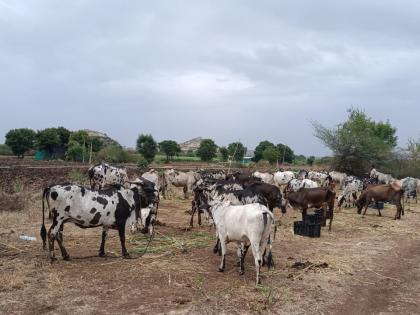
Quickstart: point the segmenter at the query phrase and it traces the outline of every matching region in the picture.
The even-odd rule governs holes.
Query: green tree
[[[60,144],[63,148],[67,148],[71,132],[67,129],[63,127],[57,127],[59,128],[55,128],[59,136],[60,140]]]
[[[54,149],[61,145],[61,141],[60,136],[58,130],[57,132],[57,128],[47,128],[37,132],[36,137],[36,145],[37,149],[46,151],[49,157],[51,157],[54,151]]]
[[[280,153],[277,147],[272,146],[268,146],[263,152],[263,159],[267,161],[271,164],[275,164],[279,159],[280,157]]]
[[[148,134],[140,134],[138,138],[136,144],[136,148],[139,153],[142,154],[145,159],[150,163],[153,161],[157,151],[157,144],[152,135]]]
[[[235,161],[241,161],[245,155],[247,150],[247,148],[240,142],[234,142],[230,144],[229,143],[228,148],[229,156]]]
[[[204,139],[200,144],[200,145],[197,151],[197,156],[199,156],[202,161],[210,162],[216,155],[217,150],[217,146],[213,140],[209,139]]]
[[[89,142],[89,137],[87,132],[83,130],[77,130],[79,131],[72,132],[69,138],[69,142],[77,142],[79,145],[84,146],[86,147]]]
[[[269,147],[274,147],[274,144],[266,140],[265,141],[261,141],[257,146],[254,151],[254,154],[253,161],[256,162],[260,161],[263,157],[263,152]]]
[[[315,132],[315,136],[319,139],[332,151],[334,156],[333,165],[336,169],[342,171],[357,175],[362,175],[369,171],[371,165],[380,166],[384,165],[390,158],[391,154],[397,143],[396,130],[389,122],[376,122],[366,115],[364,111],[352,108],[348,110],[348,120],[332,129],[327,128],[316,122],[312,122]]]
[[[75,141],[69,141],[67,150],[66,151],[65,156],[67,160],[74,161],[78,161],[80,162],[86,159],[88,154],[85,146],[82,145]]]
[[[172,160],[174,156],[178,155],[181,151],[181,149],[178,143],[172,140],[166,140],[159,143],[159,147],[160,151],[166,155],[166,161]]]
[[[225,147],[220,147],[219,150],[220,156],[222,161],[224,162],[228,160],[229,156],[229,152],[227,148]]]
[[[277,148],[280,154],[279,161],[279,162],[283,163],[284,162],[289,163],[293,163],[295,157],[294,152],[289,146],[283,144],[279,144],[278,143]]]
[[[33,149],[35,140],[36,134],[32,129],[24,128],[20,128],[18,129],[13,129],[8,132],[5,137],[6,139],[5,144],[12,150],[13,154],[23,159],[25,153],[31,149]]]
[[[307,164],[311,166],[313,165],[315,161],[315,157],[313,156],[311,156],[307,158]]]

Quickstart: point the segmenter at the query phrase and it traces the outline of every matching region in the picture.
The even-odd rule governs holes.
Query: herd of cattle
[[[222,255],[219,271],[223,271],[225,267],[226,244],[233,241],[238,244],[238,259],[241,275],[244,271],[244,260],[249,246],[254,256],[256,271],[256,283],[260,282],[259,275],[261,266],[266,264],[269,268],[272,264],[271,246],[275,236],[276,229],[273,213],[274,208],[279,208],[283,214],[290,207],[301,210],[304,219],[309,208],[324,208],[324,217],[329,219],[329,230],[331,230],[336,200],[339,208],[343,205],[347,206],[356,205],[359,215],[364,207],[364,214],[372,202],[390,202],[396,205],[395,219],[400,219],[404,212],[401,201],[405,199],[415,198],[417,203],[417,194],[420,187],[420,180],[408,177],[398,181],[390,175],[381,173],[374,169],[364,179],[338,172],[293,171],[278,171],[273,174],[257,172],[252,173],[242,172],[225,173],[224,171],[211,171],[207,170],[183,172],[171,169],[160,173],[153,169],[130,181],[124,168],[117,168],[104,163],[90,167],[88,174],[91,187],[87,188],[69,183],[50,186],[44,189],[42,198],[43,218],[41,233],[44,250],[48,240],[48,250],[50,261],[55,260],[54,245],[56,240],[64,260],[71,258],[63,245],[63,231],[64,223],[71,222],[82,228],[88,228],[102,226],[102,239],[99,251],[99,256],[104,256],[107,233],[108,229],[118,229],[123,257],[129,257],[125,244],[125,230],[127,226],[134,232],[139,231],[153,235],[153,226],[156,220],[160,197],[169,198],[174,187],[182,187],[185,198],[193,195],[190,223],[193,227],[194,216],[197,212],[198,224],[202,224],[201,215],[205,214],[207,221],[215,225],[217,241],[213,251]],[[45,226],[45,204],[47,204],[52,224],[47,234]],[[336,195],[337,188],[341,191],[341,195]]]

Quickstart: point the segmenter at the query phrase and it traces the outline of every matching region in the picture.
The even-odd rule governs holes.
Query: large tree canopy
[[[320,139],[334,154],[334,166],[339,170],[352,174],[361,175],[367,172],[372,165],[382,165],[389,157],[397,143],[396,130],[389,122],[375,122],[361,110],[357,109],[350,109],[347,121],[339,125],[335,128],[329,129],[316,122],[313,123],[316,137]]]
[[[148,161],[146,162],[150,163],[154,160],[157,150],[157,144],[152,135],[148,134],[140,134],[138,138],[136,144],[136,148],[139,153],[143,155],[143,157]]]
[[[217,150],[217,146],[213,140],[209,139],[205,139],[200,143],[200,147],[197,151],[197,156],[199,156],[202,161],[206,161],[206,162],[210,161],[215,157],[216,157]]]
[[[10,147],[10,148],[15,155],[22,158],[26,152],[34,147],[34,143],[36,135],[35,131],[31,129],[25,128],[20,128],[18,129],[13,129],[9,131],[6,135],[6,139],[5,144]]]
[[[181,152],[181,149],[178,143],[172,140],[165,140],[159,143],[159,147],[160,151],[166,155],[166,161],[173,159],[173,157]]]
[[[274,147],[274,144],[269,141],[265,140],[266,141],[261,141],[257,146],[254,151],[254,154],[253,161],[256,162],[260,161],[263,157],[263,152],[269,147]]]

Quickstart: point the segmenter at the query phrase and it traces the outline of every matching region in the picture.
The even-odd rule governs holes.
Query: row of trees
[[[72,132],[63,127],[59,127],[55,128],[47,128],[36,132],[36,131],[27,128],[11,129],[6,135],[6,139],[5,144],[10,148],[14,155],[23,158],[24,154],[33,149],[36,149],[45,152],[47,158],[52,158],[65,157],[69,160],[74,160],[79,161],[87,157],[90,151],[93,152],[97,152],[102,149],[103,145],[102,141],[100,139],[93,137],[89,137],[88,133],[82,130]]]
[[[87,160],[91,153],[95,154],[97,158],[107,160],[110,162],[120,162],[130,159],[122,147],[116,143],[105,148],[101,140],[95,137],[91,137],[83,130],[72,132],[63,127],[56,128],[48,128],[36,132],[30,129],[24,128],[10,130],[6,135],[6,144],[16,156],[21,157],[31,149],[37,149],[45,152],[47,158],[51,159],[64,157],[68,160],[79,161]],[[168,161],[181,154],[181,149],[178,143],[172,140],[167,140],[157,143],[151,134],[143,134],[138,137],[136,144],[136,151],[141,154],[143,159],[150,163],[153,161],[158,153],[165,155]],[[212,139],[204,139],[201,143],[195,155],[203,161],[209,162],[218,156],[221,161],[226,161],[230,159],[234,161],[241,161],[247,152],[247,148],[240,142],[234,142],[225,147],[218,147]],[[292,163],[299,160],[302,165],[305,162],[313,163],[314,158],[307,159],[303,156],[296,156],[291,148],[283,144],[279,144],[275,145],[268,141],[261,141],[255,149],[254,163],[264,159],[272,164],[278,162],[285,163]]]
[[[301,164],[308,163],[312,165],[315,160],[313,156],[307,159],[303,156],[295,156],[294,152],[289,146],[282,144],[275,145],[266,140],[259,143],[255,149],[253,161],[258,162],[261,160],[265,160],[272,164],[279,162],[294,163],[298,158]],[[234,142],[225,147],[218,147],[212,139],[204,139],[197,150],[196,155],[203,161],[208,162],[212,160],[219,154],[221,160],[226,162],[229,158],[234,161],[241,161],[247,152],[247,148],[240,142]],[[156,153],[165,154],[167,162],[181,153],[181,149],[178,143],[172,140],[167,140],[157,143],[151,134],[143,134],[138,137],[136,147],[137,151],[143,155],[147,161],[151,162],[155,159]]]

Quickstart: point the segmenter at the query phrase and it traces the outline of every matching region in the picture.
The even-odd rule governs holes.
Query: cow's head
[[[362,210],[362,209],[364,205],[360,197],[359,199],[357,199],[355,203],[357,208],[357,213],[360,214],[361,214]]]

